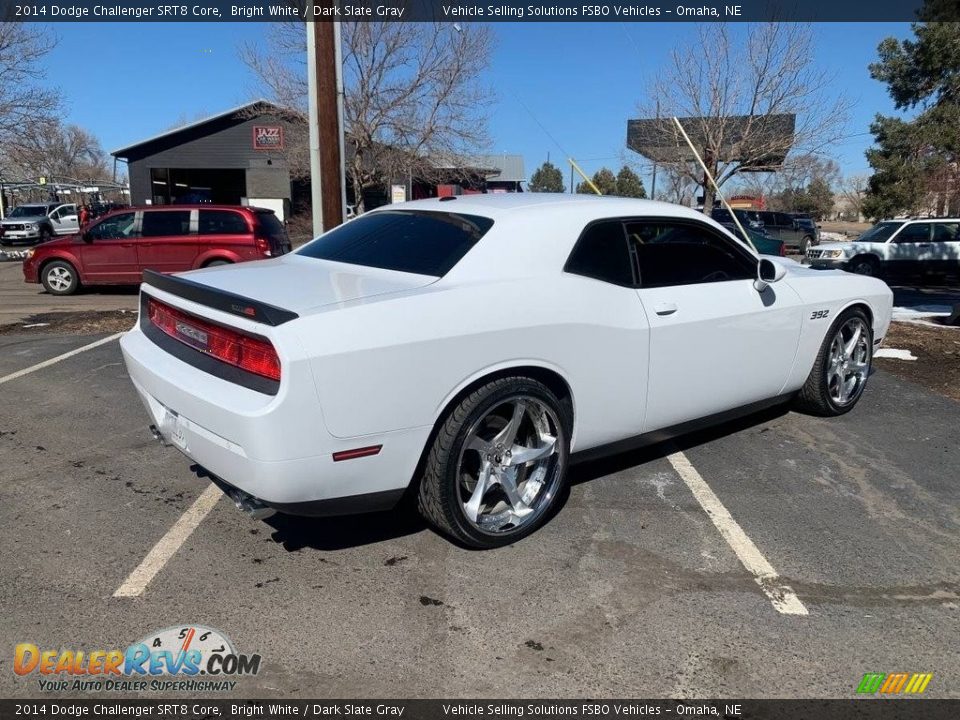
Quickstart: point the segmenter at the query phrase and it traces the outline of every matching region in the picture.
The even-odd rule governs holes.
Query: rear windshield
[[[286,231],[283,224],[272,211],[257,211],[257,219],[263,234],[272,239],[282,242],[286,241]]]
[[[441,277],[451,270],[492,226],[494,220],[484,217],[441,212],[400,210],[370,213],[346,223],[302,247],[297,254],[320,259],[431,276]]]

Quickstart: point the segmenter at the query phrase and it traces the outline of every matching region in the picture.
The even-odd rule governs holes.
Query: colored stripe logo
[[[932,679],[933,673],[865,673],[855,692],[859,694],[920,694],[924,692]]]

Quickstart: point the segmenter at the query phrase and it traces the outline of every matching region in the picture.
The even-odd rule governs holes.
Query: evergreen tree
[[[564,179],[561,170],[548,161],[535,170],[529,183],[528,188],[530,192],[542,192],[561,193],[565,191]]]
[[[616,195],[623,197],[636,198],[646,198],[647,196],[642,180],[632,169],[625,165],[621,169],[617,175],[616,180]]]

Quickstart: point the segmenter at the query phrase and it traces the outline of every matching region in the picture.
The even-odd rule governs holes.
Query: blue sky
[[[488,79],[499,95],[491,120],[492,152],[521,153],[525,158],[528,175],[550,154],[551,160],[569,172],[559,149],[537,124],[537,120],[589,173],[606,164],[616,170],[624,154],[626,119],[633,117],[647,77],[664,64],[670,50],[692,37],[696,27],[688,23],[498,23],[493,25],[498,42]],[[261,95],[255,79],[238,59],[237,47],[241,42],[262,40],[266,27],[259,23],[151,23],[62,23],[53,27],[60,43],[47,59],[51,79],[62,87],[67,120],[94,131],[108,151],[161,132],[181,119],[217,113]],[[851,137],[836,147],[835,156],[846,174],[864,173],[869,169],[863,154],[872,141],[867,132],[874,114],[894,112],[884,86],[870,78],[866,65],[875,59],[877,44],[886,36],[908,37],[908,23],[815,24],[812,52],[816,64],[835,78],[832,92],[850,94],[856,102],[848,131]],[[535,120],[518,98],[534,113]]]

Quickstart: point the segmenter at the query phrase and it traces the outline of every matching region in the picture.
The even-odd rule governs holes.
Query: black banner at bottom
[[[319,720],[330,718],[398,718],[417,720],[533,718],[546,720],[577,718],[608,720],[627,718],[738,718],[753,720],[954,720],[960,717],[960,700],[893,699],[870,697],[845,700],[462,700],[216,700],[190,699],[160,700],[67,700],[0,700],[0,720],[73,720],[77,718],[146,718],[214,720],[276,720],[284,718]]]

